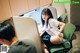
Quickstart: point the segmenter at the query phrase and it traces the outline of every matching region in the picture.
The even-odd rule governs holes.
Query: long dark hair
[[[48,20],[51,18],[53,18],[52,14],[49,8],[44,8],[41,13],[41,19],[43,27],[45,23],[45,22],[42,18],[43,13],[45,16],[46,14],[50,16],[49,17],[47,20],[47,27],[48,25]]]

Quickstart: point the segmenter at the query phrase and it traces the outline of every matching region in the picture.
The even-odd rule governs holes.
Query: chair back
[[[76,28],[75,25],[74,25],[70,23],[66,23],[65,27],[63,31],[64,37],[64,39],[71,40],[73,34]]]
[[[36,21],[31,18],[23,17],[13,17],[13,20],[16,32],[17,36],[19,39],[20,40],[28,39],[32,40],[32,41],[35,46],[37,50],[37,53],[42,53],[41,45],[40,36],[38,31],[38,27],[37,26]]]

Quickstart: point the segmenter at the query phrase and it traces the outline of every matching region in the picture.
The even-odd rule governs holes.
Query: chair
[[[64,13],[64,14],[60,16],[57,20],[61,22],[65,22],[65,21],[67,18],[67,13]]]
[[[37,52],[38,53],[42,53],[41,43],[40,38],[40,36],[38,30],[36,21],[34,19],[26,17],[13,17],[13,20],[16,32],[17,36],[19,39],[19,40],[28,39],[32,41],[36,48]]]
[[[50,48],[49,49],[51,53],[65,53],[69,51],[72,47],[72,37],[74,32],[76,28],[73,24],[69,23],[66,23],[65,27],[63,31],[63,35],[64,35],[62,43],[59,45],[54,45]]]
[[[55,8],[52,6],[44,6],[46,7],[42,7],[42,10],[45,8],[49,8],[55,20],[56,18],[57,20],[57,12],[56,8]],[[41,12],[42,12],[43,11],[41,11]]]

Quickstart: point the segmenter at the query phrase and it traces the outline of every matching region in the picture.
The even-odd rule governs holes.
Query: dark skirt
[[[51,36],[45,31],[41,37],[41,39],[45,44],[49,49],[53,44],[50,42],[50,38]]]

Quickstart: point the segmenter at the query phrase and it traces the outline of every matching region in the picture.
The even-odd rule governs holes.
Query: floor
[[[74,34],[75,34],[74,40],[72,42],[73,47],[71,49],[68,53],[80,53],[80,26],[77,26],[79,27],[75,27],[77,28]]]

